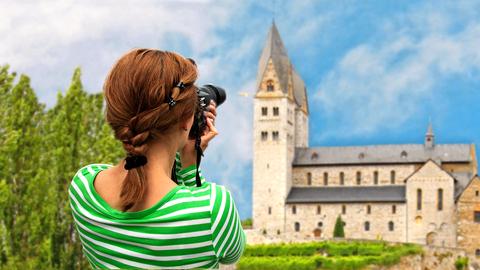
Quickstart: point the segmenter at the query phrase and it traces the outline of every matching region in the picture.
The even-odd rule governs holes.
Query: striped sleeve
[[[211,217],[212,225],[212,236],[213,246],[216,254],[219,259],[220,263],[227,264],[232,264],[238,261],[243,253],[246,243],[246,237],[242,227],[239,215],[231,193],[223,186],[212,183],[211,205],[212,213]]]

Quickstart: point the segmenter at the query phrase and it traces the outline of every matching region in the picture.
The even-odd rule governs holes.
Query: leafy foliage
[[[333,237],[338,238],[343,238],[345,237],[344,228],[344,222],[342,220],[340,215],[339,215],[336,220],[335,226],[334,229],[334,233]]]
[[[261,245],[247,246],[242,258],[238,264],[238,269],[335,269],[361,269],[371,264],[388,266],[398,263],[402,256],[412,255],[422,253],[422,247],[412,244],[389,244],[385,242],[371,241],[367,242],[357,241],[340,241],[336,242],[326,241],[321,242],[300,243],[288,244],[284,243],[278,244],[265,244]]]
[[[76,235],[68,202],[68,188],[74,173],[80,168],[90,163],[117,163],[123,155],[122,147],[114,138],[111,130],[103,117],[103,94],[88,94],[83,88],[81,81],[81,72],[78,67],[74,72],[71,83],[65,94],[57,93],[57,103],[51,108],[47,109],[45,105],[40,103],[30,85],[30,79],[24,75],[17,77],[16,73],[9,71],[9,66],[2,66],[0,70],[0,269],[84,269],[89,267],[88,262],[83,257],[79,240]]]

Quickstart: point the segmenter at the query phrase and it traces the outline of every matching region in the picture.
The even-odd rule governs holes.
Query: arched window
[[[262,107],[261,110],[262,116],[267,116],[268,112],[268,108],[266,107]]]
[[[476,249],[475,251],[475,255],[478,256],[480,256],[480,249]]]
[[[392,221],[391,220],[388,224],[389,231],[394,231],[394,222]]]
[[[369,205],[367,205],[367,214],[371,214],[371,206]]]
[[[362,181],[361,177],[362,179],[361,172],[359,171],[357,171],[356,175],[356,179],[357,185],[360,185],[361,183],[361,179]]]
[[[297,232],[301,231],[300,230],[300,223],[299,222],[295,222],[294,225],[296,233]]]
[[[324,172],[323,177],[324,186],[327,186],[328,184],[328,173],[326,172]]]
[[[262,131],[261,134],[261,139],[262,141],[266,141],[268,138],[268,132],[266,131]]]
[[[311,172],[308,172],[307,175],[307,185],[311,185],[312,183],[312,176]]]
[[[364,224],[364,229],[365,231],[369,231],[370,229],[370,222],[368,221],[367,220]]]
[[[277,131],[273,131],[272,134],[272,139],[276,141],[277,140],[279,139],[279,132]]]
[[[267,83],[267,91],[272,92],[270,91],[274,91],[274,85],[273,80],[268,80]]]
[[[344,185],[344,183],[345,177],[344,172],[340,172],[339,179],[340,177],[340,185]]]
[[[444,210],[443,209],[443,189],[439,188],[441,189],[438,189],[437,194],[437,207],[438,211]]]
[[[279,114],[279,107],[273,107],[273,114],[274,116],[278,116]]]
[[[392,205],[392,214],[396,214],[396,205]]]
[[[378,179],[379,175],[378,171],[374,171],[373,177],[374,179],[374,184],[377,185],[378,185]]]
[[[321,214],[321,207],[319,204],[317,207],[317,214]]]
[[[417,210],[422,210],[422,191],[421,189],[417,189]]]
[[[342,214],[346,214],[346,206],[344,205],[342,205]]]
[[[395,172],[393,169],[390,174],[390,180],[391,184],[395,184],[395,176],[396,178]]]
[[[317,226],[319,227],[323,227],[323,222],[318,222]]]
[[[296,214],[296,207],[294,204],[292,207],[292,214]]]

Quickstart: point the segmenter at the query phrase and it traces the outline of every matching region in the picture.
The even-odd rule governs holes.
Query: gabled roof
[[[467,163],[472,161],[469,144],[440,144],[436,145],[432,148],[428,148],[423,144],[400,144],[396,145],[381,145],[359,146],[323,147],[295,148],[294,166],[336,165],[350,165],[373,164],[413,164],[424,163],[430,159],[441,162],[462,162]]]
[[[405,186],[401,185],[392,185],[390,186],[353,186],[319,187],[292,187],[287,197],[286,202],[289,203],[346,203],[369,202],[397,202],[401,203],[406,201],[405,190]]]
[[[259,88],[269,61],[271,59],[280,84],[281,90],[286,94],[288,94],[288,83],[291,75],[293,92],[293,97],[296,103],[300,106],[308,104],[307,100],[306,89],[304,82],[295,70],[288,56],[287,52],[274,21],[267,36],[267,39],[259,60],[257,75],[257,90]],[[308,106],[305,110],[308,111]]]
[[[463,193],[473,181],[475,179],[480,176],[476,175],[472,175],[471,173],[452,173],[452,174],[458,181],[456,185],[455,186],[455,200],[456,202],[460,198]]]

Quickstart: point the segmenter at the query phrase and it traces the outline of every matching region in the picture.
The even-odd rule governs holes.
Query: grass
[[[399,262],[401,257],[415,254],[419,254],[423,251],[420,246],[412,244],[391,244],[381,241],[346,241],[336,242],[325,241],[318,242],[287,244],[276,244],[247,246],[242,258],[238,264],[236,269],[243,270],[272,270],[276,269],[295,270],[304,270],[327,269],[337,270],[348,269],[361,269],[369,265],[393,265]]]

